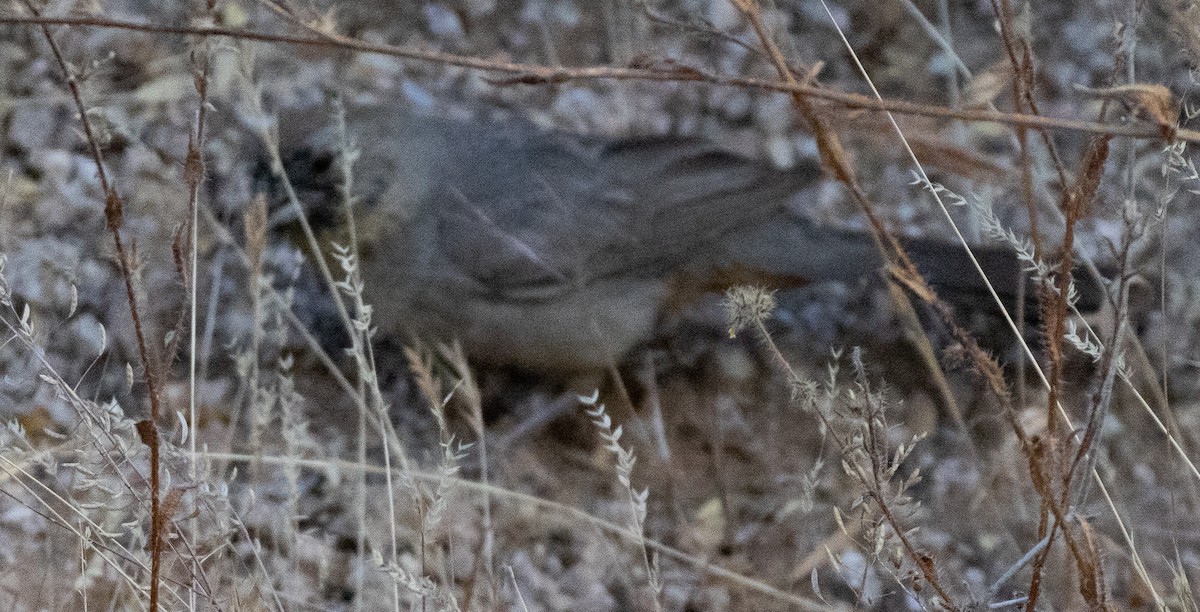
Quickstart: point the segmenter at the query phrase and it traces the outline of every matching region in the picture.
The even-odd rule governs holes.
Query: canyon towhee
[[[482,362],[556,371],[582,370],[613,365],[638,344],[649,339],[664,309],[680,307],[701,294],[745,282],[782,287],[825,281],[848,281],[882,273],[884,261],[869,235],[820,225],[793,210],[793,196],[820,178],[815,161],[786,171],[727,152],[701,139],[674,137],[603,139],[542,130],[520,120],[500,123],[463,122],[375,105],[347,110],[348,133],[360,152],[353,166],[351,187],[358,200],[362,276],[378,329],[385,335],[462,340],[469,355]],[[307,111],[280,117],[283,163],[311,217],[337,222],[344,214],[337,204],[343,179],[334,120],[329,112]],[[995,309],[962,246],[923,238],[903,242],[929,283],[951,302]],[[1016,298],[1020,264],[1009,248],[979,247],[976,256],[1010,309]],[[1095,307],[1100,289],[1087,285],[1081,307]]]

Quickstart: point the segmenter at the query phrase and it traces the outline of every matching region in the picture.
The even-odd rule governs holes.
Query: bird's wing
[[[611,184],[619,184],[621,190],[633,195],[626,198],[609,198],[607,209],[628,220],[626,226],[632,237],[632,247],[624,250],[620,258],[597,262],[595,269],[608,273],[670,274],[684,265],[724,265],[736,263],[716,261],[730,252],[723,242],[730,236],[748,227],[766,226],[782,222],[790,197],[820,177],[816,163],[805,163],[791,170],[779,170],[766,163],[741,157],[699,139],[659,137],[616,142],[605,148],[601,156],[601,164],[610,175]]]
[[[788,172],[727,153],[697,139],[665,137],[607,142],[536,130],[523,124],[487,125],[443,125],[439,129],[455,135],[442,141],[431,202],[439,219],[439,242],[450,263],[488,291],[509,299],[548,299],[579,286],[612,277],[666,278],[683,266],[726,252],[719,241],[744,225],[772,223],[796,191],[819,175],[814,165]]]
[[[354,190],[371,212],[359,230],[371,239],[364,253],[395,268],[397,282],[512,300],[547,300],[607,277],[665,277],[681,266],[723,252],[715,247],[722,238],[747,225],[766,223],[786,206],[789,197],[819,174],[814,164],[786,172],[728,153],[698,139],[671,137],[606,140],[542,130],[526,122],[483,123],[404,113],[388,106],[351,107],[347,122],[359,153],[354,168]],[[328,119],[322,129],[300,129],[301,151],[330,150],[336,137]],[[312,176],[338,175],[325,170]],[[324,159],[308,152],[304,159]]]

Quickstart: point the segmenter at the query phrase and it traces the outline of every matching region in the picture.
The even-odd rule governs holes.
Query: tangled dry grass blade
[[[1193,100],[1200,36],[1196,4],[975,2],[515,0],[146,3],[118,0],[79,4],[13,0],[0,6],[0,472],[0,609],[756,610],[1195,609],[1196,539],[1200,252]]]

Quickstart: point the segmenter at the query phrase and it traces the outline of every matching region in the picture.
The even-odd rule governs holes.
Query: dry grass
[[[497,1],[429,2],[400,12],[375,2],[343,3],[334,10],[268,2],[156,7],[117,1],[78,7],[20,1],[0,5],[0,420],[0,607],[5,609],[448,610],[1198,609],[1192,585],[1200,558],[1196,456],[1199,218],[1188,204],[1200,189],[1185,124],[1199,112],[1171,97],[1192,87],[1199,35],[1196,6],[983,3],[678,3]],[[333,96],[351,100],[403,99],[451,116],[525,117],[543,126],[608,135],[676,132],[701,135],[785,167],[819,155],[828,177],[805,202],[815,219],[872,230],[890,262],[889,287],[819,287],[780,293],[745,286],[726,295],[727,328],[716,296],[662,325],[660,340],[602,378],[566,381],[474,367],[458,346],[377,337],[360,270],[359,239],[380,231],[355,225],[357,149],[339,112],[328,119],[339,141],[339,200],[347,229],[333,245],[304,222],[289,241],[272,228],[282,215],[303,220],[303,195],[281,174],[286,213],[263,195],[264,165],[281,170],[275,111]],[[981,327],[940,303],[886,229],[1010,244],[1035,277],[1042,341],[1014,347],[992,337],[1023,326],[1021,315]],[[1070,276],[1056,272],[1079,264],[1110,276],[1108,306],[1087,319],[1074,312]],[[344,354],[327,354],[330,327],[344,328]],[[180,23],[243,35],[187,36]],[[894,116],[848,108],[838,100],[902,112]],[[151,25],[141,30],[101,27],[100,19]],[[921,319],[928,338],[905,336]],[[75,25],[35,23],[40,14]],[[289,45],[300,34],[321,44]]]

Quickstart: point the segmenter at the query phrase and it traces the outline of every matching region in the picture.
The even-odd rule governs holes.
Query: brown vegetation
[[[1195,521],[1197,401],[1199,215],[1184,204],[1200,190],[1188,147],[1199,138],[1186,92],[1200,63],[1200,34],[1191,2],[1101,8],[1090,3],[815,3],[484,0],[402,3],[194,2],[153,8],[118,0],[76,6],[25,0],[0,5],[0,419],[0,571],[3,609],[341,609],[554,610],[899,609],[1197,609],[1191,581],[1200,551]],[[376,335],[373,315],[389,306],[364,299],[360,243],[398,238],[386,227],[356,226],[358,148],[340,111],[327,117],[337,142],[338,243],[305,221],[306,195],[286,175],[278,111],[317,104],[399,99],[438,116],[514,121],[605,136],[694,134],[785,169],[819,157],[825,178],[802,194],[808,217],[869,232],[887,268],[882,282],[785,290],[740,286],[664,315],[654,337],[605,372],[566,379],[474,364],[458,343]],[[1028,270],[1034,295],[997,319],[941,301],[903,248],[914,233],[961,241],[963,249],[1011,248]],[[1103,309],[1086,317],[1075,306],[1081,273],[1106,277]]]

